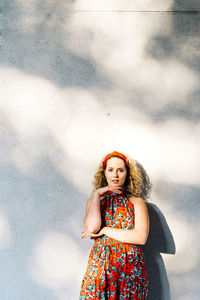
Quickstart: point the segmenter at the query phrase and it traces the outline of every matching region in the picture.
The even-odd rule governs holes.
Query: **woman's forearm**
[[[121,242],[135,244],[144,245],[146,242],[148,235],[147,233],[144,233],[137,229],[136,228],[132,229],[122,229],[110,227],[105,227],[102,229],[104,234],[111,238],[115,239]]]
[[[96,233],[100,229],[102,220],[101,220],[100,201],[100,197],[98,193],[94,192],[92,197],[90,200],[84,220],[84,225],[87,230],[92,233]]]

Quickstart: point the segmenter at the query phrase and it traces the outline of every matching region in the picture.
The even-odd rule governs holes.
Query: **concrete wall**
[[[199,123],[200,27],[199,1],[156,0],[136,1],[78,1],[3,0],[1,5],[0,94],[0,161],[1,165],[0,184],[0,300],[71,300],[78,299],[81,282],[85,270],[90,249],[93,244],[93,240],[82,240],[81,235],[86,201],[91,192],[91,181],[101,158],[109,152],[115,150],[127,153],[142,164],[151,178],[153,189],[148,205],[151,221],[150,236],[144,248],[150,282],[149,300],[198,300],[200,296],[199,281],[199,198],[200,194],[199,141],[200,127]]]

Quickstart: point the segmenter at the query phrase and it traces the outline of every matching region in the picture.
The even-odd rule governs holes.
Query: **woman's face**
[[[126,178],[127,172],[125,165],[125,163],[123,160],[123,159],[116,157],[110,157],[112,158],[108,159],[105,171],[105,176],[109,187],[116,187],[123,186]]]

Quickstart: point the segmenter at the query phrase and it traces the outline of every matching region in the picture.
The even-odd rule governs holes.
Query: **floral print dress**
[[[146,300],[148,291],[148,281],[143,252],[139,245],[121,242],[104,235],[97,237],[89,237],[94,240],[94,244],[90,252],[88,262],[85,273],[82,280],[79,300],[93,299],[106,300],[104,299],[113,300],[123,300],[127,299],[134,300]],[[119,194],[112,191],[108,191],[100,202],[102,222],[101,228],[106,226],[123,229],[133,229],[135,225],[135,213],[134,204],[128,200],[128,194],[126,191]]]

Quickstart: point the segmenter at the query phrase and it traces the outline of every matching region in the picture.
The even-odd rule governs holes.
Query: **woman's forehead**
[[[110,158],[109,158],[107,162],[107,166],[119,166],[124,167],[125,165],[124,161],[123,160],[123,159],[116,157],[112,157]]]

